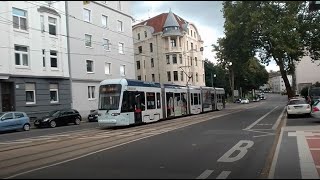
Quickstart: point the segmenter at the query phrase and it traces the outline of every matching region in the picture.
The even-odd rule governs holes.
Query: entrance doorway
[[[5,82],[1,83],[1,94],[2,108],[2,112],[13,111],[15,110],[14,101],[14,93],[13,82]]]

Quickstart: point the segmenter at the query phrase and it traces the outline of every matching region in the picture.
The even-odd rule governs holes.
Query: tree
[[[308,2],[306,1],[247,1],[234,1],[230,2],[224,2],[223,10],[225,19],[225,38],[218,40],[219,48],[215,47],[215,50],[218,50],[217,57],[225,61],[231,59],[239,63],[243,63],[249,59],[248,57],[252,57],[252,54],[258,52],[261,62],[268,65],[273,59],[279,67],[289,97],[293,97],[294,94],[287,77],[288,74],[294,74],[295,70],[295,63],[300,60],[303,56],[309,55],[313,61],[319,60],[320,54],[320,15],[319,11],[312,12],[308,12]]]
[[[308,91],[309,87],[307,87],[309,86],[305,87],[302,89],[301,90],[300,94],[302,95],[300,96],[307,97],[308,95]]]

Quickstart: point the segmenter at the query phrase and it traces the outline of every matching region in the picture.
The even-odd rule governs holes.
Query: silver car
[[[318,101],[317,99],[313,105],[311,115],[312,116],[316,118],[320,118],[320,99],[318,99]]]

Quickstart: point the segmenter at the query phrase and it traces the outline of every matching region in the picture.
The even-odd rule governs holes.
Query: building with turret
[[[136,75],[138,80],[150,81],[164,83],[183,85],[190,84],[188,85],[205,86],[203,49],[203,42],[197,28],[194,24],[187,21],[175,14],[170,9],[169,13],[163,13],[140,23],[133,26],[134,52]]]

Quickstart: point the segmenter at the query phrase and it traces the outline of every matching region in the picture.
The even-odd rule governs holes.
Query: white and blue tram
[[[189,87],[178,85],[168,84],[164,84],[127,79],[109,79],[101,82],[99,90],[99,101],[98,108],[99,114],[98,118],[99,126],[104,127],[121,126],[125,126],[133,124],[147,123],[175,117],[183,116],[216,110],[221,110],[223,107],[224,88],[203,87],[189,86]]]

